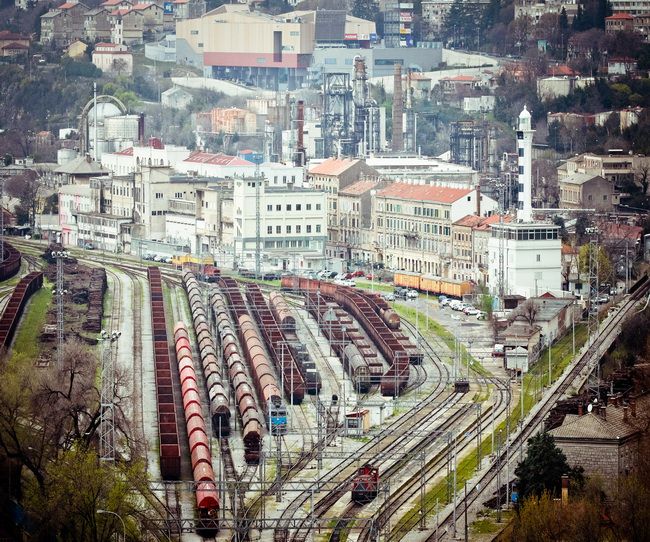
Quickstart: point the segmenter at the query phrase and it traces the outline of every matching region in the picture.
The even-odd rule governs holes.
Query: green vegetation
[[[45,281],[43,287],[39,291],[32,295],[31,299],[26,307],[17,330],[13,346],[13,351],[36,361],[40,352],[40,344],[37,339],[40,335],[46,320],[47,312],[52,300],[52,285]]]
[[[358,279],[354,282],[356,282],[357,287],[367,290],[373,290],[377,292],[381,292],[392,293],[395,287],[391,284],[388,284],[376,281],[371,281],[364,279]]]

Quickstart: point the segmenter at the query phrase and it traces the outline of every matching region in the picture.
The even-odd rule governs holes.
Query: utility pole
[[[64,261],[69,255],[67,251],[55,251],[50,254],[56,261],[56,289],[55,289],[57,304],[57,361],[59,369],[62,369],[63,365],[64,335],[64,296],[67,292],[64,288],[64,269],[63,265]]]
[[[112,352],[112,344],[121,336],[121,332],[117,331],[108,332],[103,329],[99,339],[102,344],[101,398],[100,399],[100,425],[99,429],[100,437],[100,460],[105,461],[115,461],[115,456],[114,404],[113,404],[115,380],[114,379],[114,366]]]
[[[255,185],[255,194],[256,216],[256,220],[255,224],[256,228],[256,240],[255,263],[255,268],[256,278],[260,279],[261,271],[261,213],[260,209],[261,203],[261,183],[263,182],[260,173],[260,158],[256,156]],[[243,245],[242,250],[243,252]]]

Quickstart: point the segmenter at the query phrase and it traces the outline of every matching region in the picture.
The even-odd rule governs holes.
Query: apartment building
[[[262,178],[248,177],[234,178],[233,215],[234,228],[233,237],[236,266],[255,270],[256,262],[255,258],[258,238],[258,223],[262,269],[276,268],[287,269],[322,269],[325,264],[325,248],[327,240],[327,226],[326,195],[322,190],[271,185]]]
[[[558,180],[561,181],[565,178],[576,173],[596,175],[604,178],[611,183],[615,190],[618,190],[625,181],[634,179],[635,174],[643,168],[650,167],[650,157],[639,155],[631,155],[619,150],[611,150],[609,154],[605,155],[599,155],[591,153],[587,153],[570,158],[563,164],[558,167]]]
[[[111,33],[112,27],[110,19],[110,11],[105,7],[100,6],[94,9],[87,11],[84,16],[84,37],[88,42],[103,41],[107,41],[111,39]]]
[[[345,243],[342,239],[340,231],[341,215],[338,204],[339,192],[362,179],[374,179],[377,175],[375,170],[367,165],[364,160],[344,158],[345,159],[331,158],[309,168],[308,179],[310,186],[327,194],[326,204],[327,216],[327,253],[328,257],[347,259]]]
[[[482,213],[493,213],[497,208],[497,202],[489,197],[478,194],[476,189],[463,189],[426,185],[409,184],[396,182],[377,192],[374,198],[373,214],[376,232],[378,257],[386,266],[413,272],[420,272],[448,278],[453,276],[452,225],[459,219],[478,210]]]
[[[45,45],[53,45],[59,47],[67,45],[73,41],[82,39],[84,35],[84,30],[85,14],[89,10],[88,6],[80,2],[66,2],[49,11],[41,16],[41,37],[40,42]]]
[[[595,209],[596,212],[612,212],[620,202],[620,195],[615,192],[613,184],[601,176],[588,173],[575,173],[559,180],[560,196],[560,207],[570,209]]]

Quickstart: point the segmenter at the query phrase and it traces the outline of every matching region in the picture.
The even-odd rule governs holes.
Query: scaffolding
[[[353,95],[349,73],[324,73],[323,92],[322,134],[324,139],[324,158],[333,156],[348,155],[354,155],[354,146],[352,126],[352,117]]]

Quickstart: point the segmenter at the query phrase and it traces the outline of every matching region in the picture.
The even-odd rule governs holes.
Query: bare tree
[[[531,299],[528,299],[522,304],[513,313],[510,319],[512,321],[519,319],[524,320],[528,325],[532,326],[536,320],[539,311],[539,307],[537,303]]]
[[[644,196],[647,194],[648,186],[650,183],[650,164],[644,163],[635,171],[635,181],[640,185],[642,189],[642,193]]]

